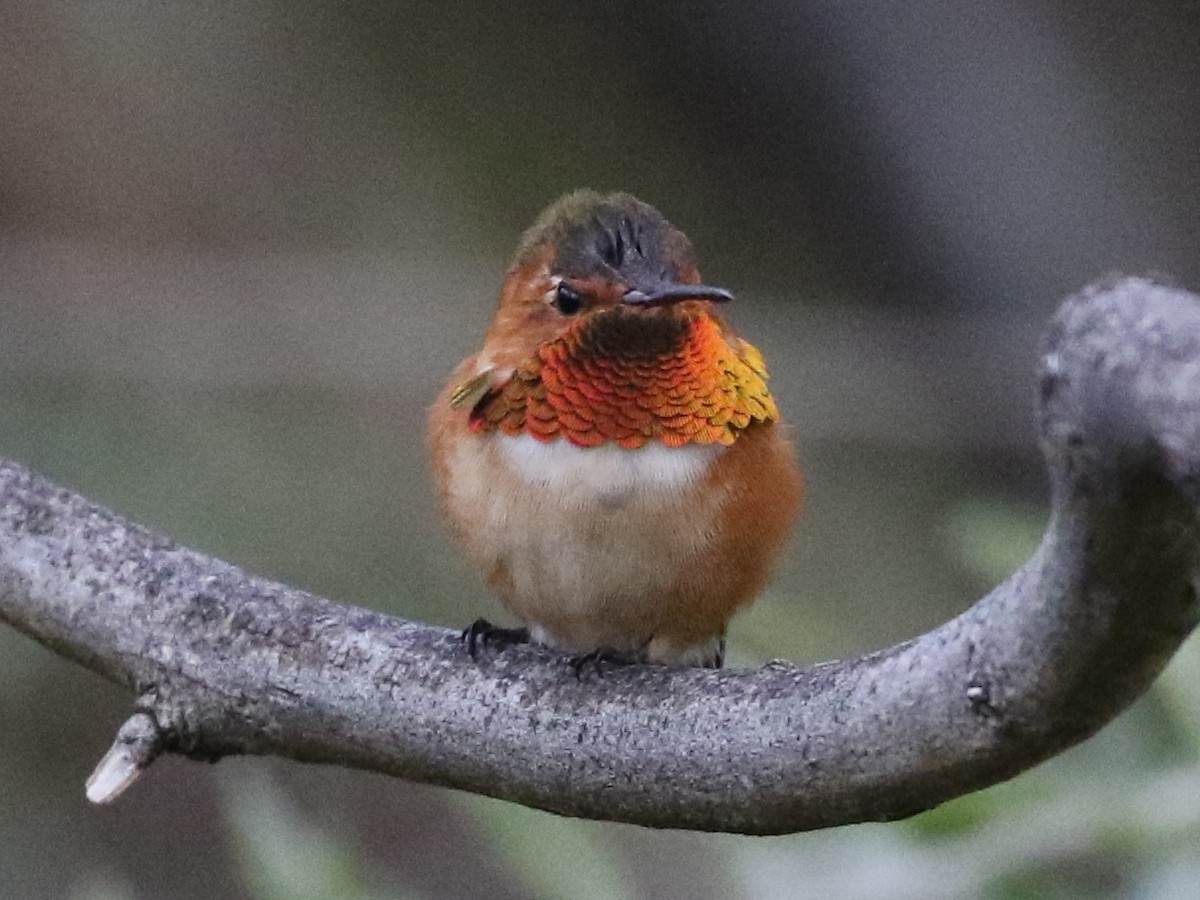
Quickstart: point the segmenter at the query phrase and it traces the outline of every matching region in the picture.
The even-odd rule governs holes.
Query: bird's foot
[[[613,666],[625,666],[646,663],[645,646],[631,650],[621,650],[607,646],[601,646],[590,651],[571,657],[568,662],[577,679],[581,679],[584,673],[590,669],[598,675],[602,673],[605,664]]]
[[[466,644],[469,655],[474,660],[477,656],[478,652],[491,646],[501,650],[510,645],[530,642],[530,630],[524,627],[514,628],[497,627],[484,618],[479,618],[463,631],[461,637],[462,642]]]

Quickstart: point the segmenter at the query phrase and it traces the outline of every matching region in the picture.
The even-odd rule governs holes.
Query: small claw
[[[460,640],[466,644],[469,656],[473,659],[476,657],[480,635],[487,629],[491,627],[490,623],[485,619],[479,618],[461,632]]]
[[[467,646],[468,653],[472,659],[476,658],[479,651],[493,645],[500,649],[513,644],[526,643],[530,640],[529,630],[525,628],[503,628],[495,626],[484,618],[479,618],[463,631],[460,638]]]
[[[707,667],[721,670],[724,666],[726,651],[726,637],[723,632],[720,637],[710,663]]]

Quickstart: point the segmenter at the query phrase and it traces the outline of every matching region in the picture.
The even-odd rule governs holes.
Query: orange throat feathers
[[[715,317],[689,303],[648,313],[620,308],[584,317],[560,337],[540,345],[534,357],[517,367],[507,382],[484,395],[472,408],[469,427],[476,432],[496,431],[513,436],[526,433],[546,443],[561,437],[578,447],[593,447],[609,442],[630,450],[655,440],[673,448],[690,443],[731,445],[742,428],[779,418],[776,405],[768,390],[765,363],[755,347],[737,338],[727,338]]]

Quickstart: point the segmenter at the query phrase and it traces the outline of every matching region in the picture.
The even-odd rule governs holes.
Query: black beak
[[[665,304],[693,299],[724,303],[734,300],[732,293],[722,288],[704,285],[672,284],[650,292],[632,289],[624,293],[623,302],[642,305],[652,305]]]

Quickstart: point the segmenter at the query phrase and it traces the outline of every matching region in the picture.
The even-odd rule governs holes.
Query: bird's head
[[[615,327],[623,336],[644,332],[644,338],[666,338],[668,332],[678,332],[678,320],[702,314],[715,315],[712,305],[733,300],[727,290],[702,284],[690,240],[653,207],[626,193],[603,194],[585,189],[566,195],[550,206],[524,234],[502,290],[499,307],[488,341],[499,362],[512,364],[530,356],[538,346],[573,332],[599,337]]]
[[[669,444],[727,442],[751,421],[769,419],[777,413],[766,387],[766,371],[756,350],[730,333],[715,307],[732,299],[729,291],[702,283],[690,241],[657,210],[628,194],[577,191],[553,203],[524,235],[504,284],[497,313],[474,368],[475,374],[454,392],[452,404],[472,407],[472,425],[478,430],[529,431],[545,441],[561,435],[584,447],[610,440],[631,448],[656,439]]]

